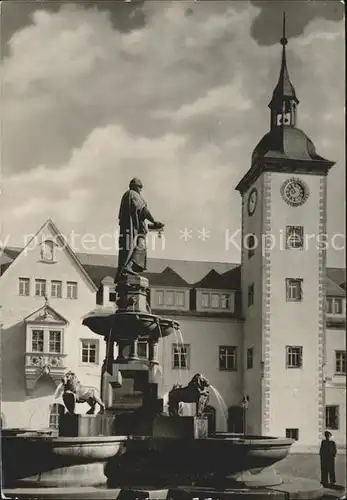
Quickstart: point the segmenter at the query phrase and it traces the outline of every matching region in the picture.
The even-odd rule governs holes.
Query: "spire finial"
[[[280,41],[280,42],[283,46],[287,45],[288,41],[286,37],[286,19],[285,12],[283,12],[283,32],[282,37]]]

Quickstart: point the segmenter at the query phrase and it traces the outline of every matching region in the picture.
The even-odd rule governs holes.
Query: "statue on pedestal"
[[[146,270],[147,253],[146,240],[146,236],[148,229],[161,231],[165,226],[161,222],[155,221],[148,208],[146,203],[140,194],[143,186],[139,179],[135,178],[130,181],[129,190],[124,193],[121,201],[119,213],[119,224],[120,228],[119,241],[118,267],[116,281],[123,275],[135,275]],[[146,220],[151,223],[147,229]]]

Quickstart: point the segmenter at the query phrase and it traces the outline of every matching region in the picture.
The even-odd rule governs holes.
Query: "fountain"
[[[68,411],[60,416],[59,437],[35,432],[14,430],[3,433],[2,440],[3,468],[3,482],[8,497],[65,498],[117,498],[120,491],[127,498],[156,498],[187,499],[212,497],[237,498],[246,493],[248,499],[263,493],[263,497],[292,498],[293,482],[281,478],[271,466],[286,457],[293,441],[289,439],[224,433],[208,434],[208,419],[204,412],[208,401],[210,384],[202,374],[196,374],[186,387],[175,387],[170,391],[168,400],[169,414],[164,414],[163,399],[159,397],[157,374],[158,366],[158,347],[161,339],[174,333],[180,335],[179,322],[153,315],[148,304],[149,280],[137,273],[145,269],[144,233],[138,230],[145,218],[150,220],[152,230],[163,230],[163,224],[154,221],[133,182],[123,198],[120,213],[121,229],[129,229],[130,205],[134,204],[139,225],[131,227],[131,246],[120,252],[118,274],[116,278],[117,306],[113,311],[98,309],[88,314],[82,323],[106,340],[107,351],[101,374],[101,402],[98,395],[89,393],[71,372],[64,377],[64,402]],[[314,481],[300,481],[302,496],[298,495],[298,488],[294,488],[297,498],[318,497],[320,488]],[[181,416],[181,402],[196,403],[196,416]],[[91,407],[89,414],[79,415],[74,413],[75,403],[86,399]],[[139,339],[148,343],[148,359],[141,359],[136,351]],[[102,412],[94,414],[95,405],[99,401]],[[114,344],[118,346],[118,356],[114,359]]]

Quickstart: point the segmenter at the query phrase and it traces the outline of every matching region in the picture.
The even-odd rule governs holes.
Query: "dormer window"
[[[234,312],[234,294],[225,292],[217,291],[202,291],[199,293],[200,299],[199,299],[201,310],[205,310],[208,309],[212,311],[229,312]]]
[[[157,289],[153,294],[154,304],[152,304],[152,308],[161,308],[166,309],[164,308],[175,309],[185,309],[188,302],[188,298],[186,296],[187,292],[183,290],[177,290],[173,289]]]
[[[55,249],[54,242],[51,240],[47,240],[41,244],[41,260],[45,262],[49,262],[51,263],[55,261]]]

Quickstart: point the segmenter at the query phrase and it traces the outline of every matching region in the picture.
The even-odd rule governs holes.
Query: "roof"
[[[331,267],[327,268],[327,274],[332,281],[333,281],[342,287],[342,288],[346,286],[346,269],[342,268]]]
[[[344,297],[346,294],[345,290],[331,279],[329,276],[326,276],[326,295],[330,296],[339,297]]]
[[[252,164],[256,163],[261,158],[283,158],[293,160],[311,160],[326,161],[316,153],[315,147],[313,143],[301,129],[289,126],[284,126],[279,130],[273,129],[264,136],[253,151],[252,158]]]
[[[216,289],[223,290],[236,290],[240,289],[241,279],[240,281],[241,273],[241,268],[242,267],[238,266],[222,274],[217,273],[214,268],[201,280],[194,284],[194,288]]]
[[[180,260],[170,259],[161,259],[149,258],[147,264],[149,269],[144,274],[153,286],[165,286],[203,288],[221,290],[241,290],[241,264],[231,263]],[[117,270],[117,255],[111,255],[75,253],[84,270],[95,286],[99,288],[103,279],[108,276],[115,277]],[[341,296],[345,295],[346,272],[345,268],[327,267],[327,294]],[[0,256],[0,264],[2,273],[19,254],[22,249],[10,247],[5,249]],[[11,255],[12,261],[7,261]],[[1,258],[6,254],[6,259]]]

